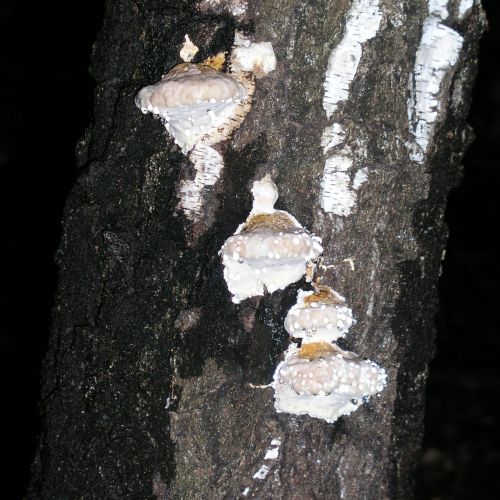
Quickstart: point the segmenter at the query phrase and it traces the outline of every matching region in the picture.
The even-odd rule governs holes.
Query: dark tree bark
[[[322,107],[325,74],[331,52],[344,38],[352,1],[227,1],[208,3],[116,0],[108,3],[103,27],[94,48],[92,73],[96,80],[94,121],[77,147],[80,175],[65,208],[63,238],[57,255],[60,277],[49,350],[43,368],[42,410],[44,423],[28,496],[37,498],[236,498],[244,494],[256,498],[410,498],[421,438],[426,374],[433,354],[437,280],[446,237],[443,216],[447,193],[459,178],[461,157],[472,136],[465,122],[476,65],[477,46],[485,23],[481,7],[451,0],[446,14],[433,14],[463,39],[456,62],[447,65],[436,96],[440,108],[421,159],[410,159],[408,144],[413,143],[407,112],[411,78],[425,22],[431,15],[425,1],[380,1],[381,22],[373,37],[363,42],[361,60],[348,92],[329,122]],[[282,322],[304,281],[272,294],[233,304],[223,278],[218,249],[250,212],[250,182],[270,171],[281,193],[277,206],[295,215],[306,228],[323,238],[324,253],[323,280],[345,296],[357,320],[343,346],[377,362],[388,371],[388,384],[382,393],[354,413],[331,424],[310,417],[275,413],[272,389],[254,387],[269,382],[289,339]],[[186,32],[201,49],[196,61],[231,48],[236,28],[247,32],[252,40],[272,42],[278,61],[277,69],[258,82],[252,110],[232,139],[221,147],[226,165],[217,184],[206,191],[207,220],[192,225],[176,207],[178,182],[192,175],[190,164],[157,121],[142,115],[133,103],[136,92],[175,64]],[[321,147],[322,131],[333,122],[341,123],[356,167],[368,166],[368,178],[356,192],[356,204],[349,215],[325,214],[319,203],[325,157]],[[277,460],[263,460],[272,439],[282,440]],[[265,480],[252,477],[263,463],[271,469]],[[246,12],[233,16],[230,9],[246,4]]]

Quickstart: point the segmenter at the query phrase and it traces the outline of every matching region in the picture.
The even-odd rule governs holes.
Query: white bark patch
[[[439,120],[442,112],[442,100],[439,95],[444,92],[443,83],[446,76],[456,63],[463,43],[463,38],[457,32],[440,22],[441,11],[432,13],[424,22],[422,36],[417,52],[414,70],[409,79],[410,97],[408,101],[408,107],[409,129],[415,139],[415,144],[408,144],[410,151],[410,159],[422,163],[427,152],[428,145],[434,131],[435,125]]]
[[[267,474],[268,474],[270,469],[265,465],[264,465],[260,467],[260,468],[253,476],[254,479],[258,479],[262,480],[266,478]]]
[[[325,155],[331,150],[335,147],[341,144],[345,141],[345,132],[342,127],[340,123],[333,123],[332,125],[327,127],[324,131],[322,136],[321,145],[323,147],[323,151]]]
[[[214,185],[217,181],[224,166],[223,158],[215,149],[208,145],[202,143],[195,146],[189,155],[189,158],[192,162],[196,170],[196,174],[194,180],[182,180],[179,186],[178,195],[180,200],[179,206],[190,220],[195,221],[201,218],[203,214],[203,189],[207,186]]]
[[[476,4],[475,0],[460,0],[458,7],[458,15],[460,20],[464,18],[467,14],[470,9]]]
[[[382,18],[378,0],[355,0],[347,17],[344,37],[331,53],[328,64],[324,86],[325,90],[323,106],[329,119],[337,108],[338,102],[348,100],[350,85],[356,74],[362,54],[362,44],[376,35]]]
[[[281,439],[277,438],[271,439],[271,448],[268,449],[264,457],[264,461],[267,461],[268,466],[265,464],[260,467],[257,472],[253,475],[253,479],[264,480],[269,473],[273,465],[273,462],[278,459],[279,455],[279,449],[281,445]],[[247,497],[251,490],[251,487],[246,487],[241,494]]]
[[[448,4],[448,0],[428,0],[428,10],[429,14],[434,14],[442,20],[446,19],[449,15],[447,6]]]
[[[363,51],[362,44],[377,35],[382,17],[382,13],[379,7],[379,0],[355,0],[347,16],[344,35],[340,42],[333,50],[330,56],[324,84],[325,93],[323,100],[323,106],[329,119],[337,109],[339,103],[348,99],[350,86],[356,75]],[[341,122],[335,122],[326,128],[323,133],[321,143],[325,155],[330,155],[326,160],[321,185],[322,189],[320,203],[322,208],[325,212],[343,216],[349,215],[355,205],[357,197],[356,192],[367,178],[367,169],[363,168],[351,180],[351,171],[353,167],[353,154],[348,146],[342,147],[346,139],[346,133]]]
[[[365,167],[356,172],[352,185],[353,190],[358,190],[361,186],[366,180],[368,176],[368,169],[369,168]]]
[[[322,182],[321,208],[326,212],[342,216],[346,216],[350,214],[356,202],[357,196],[356,192],[366,180],[369,170],[365,167],[359,170],[355,175],[352,182],[350,172],[353,167],[353,159],[349,148],[344,148],[344,150],[327,158],[325,164]]]

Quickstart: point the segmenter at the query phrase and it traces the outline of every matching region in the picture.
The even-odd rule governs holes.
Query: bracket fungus
[[[199,141],[209,146],[227,138],[234,129],[238,127],[246,114],[245,105],[249,106],[247,92],[241,83],[229,75],[204,64],[182,63],[174,67],[158,82],[140,90],[136,98],[136,104],[144,114],[150,112],[164,120],[165,127],[185,154],[192,150]]]
[[[284,326],[287,332],[293,337],[303,339],[301,343],[314,342],[332,342],[344,336],[353,323],[352,310],[345,305],[345,299],[328,286],[322,285],[315,285],[315,291],[307,291],[299,290],[297,296],[297,302],[289,311],[285,319]]]
[[[362,359],[352,352],[344,351],[334,344],[323,342],[305,344],[300,348],[293,344],[287,350],[284,361],[279,364],[275,372],[272,385],[275,391],[275,409],[279,412],[285,412],[299,415],[304,414],[330,422],[336,421],[340,416],[350,414],[371,397],[383,390],[387,378],[385,370],[372,361]]]
[[[184,62],[175,66],[156,83],[142,88],[135,98],[136,105],[144,113],[151,113],[162,120],[168,133],[172,136],[175,142],[194,164],[196,172],[194,180],[182,180],[179,189],[180,206],[184,211],[188,218],[194,221],[199,220],[203,214],[203,187],[216,184],[224,164],[222,155],[211,146],[228,139],[240,125],[250,109],[255,86],[254,77],[262,77],[277,66],[271,43],[252,43],[237,33],[232,54],[229,73],[221,71],[224,61],[224,53],[210,58],[199,64],[190,62],[198,50],[186,34],[186,40],[180,54]],[[246,49],[243,59],[236,50]]]
[[[220,251],[224,268],[224,276],[229,290],[233,295],[232,302],[237,303],[249,297],[263,295],[265,290],[271,293],[301,279],[307,273],[309,280],[312,276],[316,260],[322,252],[321,239],[311,235],[289,212],[273,209],[278,196],[278,191],[270,176],[266,175],[262,180],[253,183],[252,193],[254,198],[253,207],[245,223],[241,224],[233,235],[226,240]]]

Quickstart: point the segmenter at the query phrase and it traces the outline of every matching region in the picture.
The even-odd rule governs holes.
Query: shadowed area
[[[29,477],[29,469],[39,427],[37,404],[40,390],[39,373],[46,348],[57,277],[54,255],[60,239],[60,225],[65,199],[76,177],[75,146],[91,119],[94,82],[88,72],[92,45],[102,21],[104,1],[94,0],[70,2],[2,2],[0,6],[1,69],[0,90],[2,94],[0,148],[2,243],[3,247],[1,301],[5,311],[2,316],[0,344],[2,375],[1,379],[3,431],[2,445],[3,493],[6,498],[19,498],[24,494]]]
[[[498,190],[500,179],[497,148],[500,135],[500,79],[496,60],[500,46],[499,18],[500,6],[495,0],[483,0],[490,27],[483,38],[480,51],[478,79],[475,86],[469,120],[477,136],[464,159],[464,175],[462,183],[450,193],[446,216],[450,233],[440,286],[440,310],[438,317],[437,355],[431,365],[427,394],[426,430],[419,478],[418,499],[438,498],[444,500],[472,498],[498,498],[500,491],[497,474],[500,467],[500,417],[495,396],[500,385],[497,357],[500,349],[499,320],[500,297],[498,291],[500,276],[496,227],[500,216]]]

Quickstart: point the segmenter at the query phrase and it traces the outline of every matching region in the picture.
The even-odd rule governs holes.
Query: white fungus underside
[[[230,128],[239,107],[241,107],[241,101],[229,101],[227,102],[203,102],[188,107],[158,108],[154,108],[150,105],[140,109],[144,113],[151,112],[159,117],[164,121],[165,127],[176,143],[182,150],[185,154],[193,148],[196,143],[202,141],[206,144],[214,144],[224,139],[224,133],[220,131]]]
[[[334,422],[341,416],[348,415],[357,409],[363,403],[362,399],[347,398],[345,395],[338,395],[334,393],[325,396],[305,394],[301,396],[288,386],[283,384],[274,384],[275,394],[275,400],[274,405],[277,412],[282,413],[288,413],[298,415],[306,414],[312,417],[322,419],[330,423]],[[354,405],[353,401],[357,402]]]
[[[255,296],[260,296],[267,292],[272,293],[277,290],[286,288],[290,284],[295,282],[301,279],[305,273],[307,264],[306,259],[284,259],[279,261],[268,259],[251,260],[241,263],[227,256],[223,256],[224,271],[224,275],[229,291],[233,294],[232,301],[238,303],[247,298]]]
[[[184,179],[180,182],[178,192],[179,206],[193,223],[203,217],[203,193],[205,187],[215,185],[224,166],[222,155],[211,146],[229,138],[230,134],[237,128],[248,111],[252,92],[236,79],[231,76],[206,67],[200,67],[194,64],[175,68],[155,84],[142,88],[137,95],[135,102],[143,113],[151,113],[160,118],[169,134],[194,165],[196,172],[194,179]]]
[[[305,273],[309,262],[313,261],[323,252],[318,238],[313,237],[303,230],[290,233],[277,232],[270,229],[251,231],[239,234],[241,225],[236,234],[226,240],[221,250],[222,260],[224,267],[224,276],[229,290],[233,295],[233,302],[237,303],[249,297],[262,295],[266,292],[272,293],[289,285],[301,279]]]

